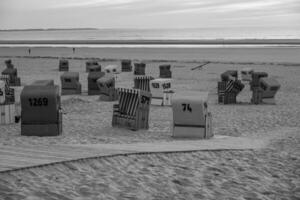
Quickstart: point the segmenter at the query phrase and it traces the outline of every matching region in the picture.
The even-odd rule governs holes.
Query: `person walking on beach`
[[[75,48],[73,48],[73,55],[75,52]]]
[[[30,56],[31,53],[31,49],[29,47],[28,52]]]

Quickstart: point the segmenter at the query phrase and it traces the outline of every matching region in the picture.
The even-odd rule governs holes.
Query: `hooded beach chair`
[[[239,80],[238,79],[238,74],[237,70],[229,70],[221,74],[221,80],[222,81],[218,82],[218,103],[227,104],[235,104],[237,95],[243,90],[244,86],[244,84]]]
[[[212,126],[212,116],[210,112],[208,112],[208,103],[207,105],[208,97],[208,92],[200,92],[202,93],[188,94],[176,94],[173,98],[172,102],[173,118],[173,137],[178,138],[194,138],[207,139],[213,137]]]
[[[252,68],[243,68],[241,71],[241,80],[244,81],[251,81],[252,79],[252,73],[254,72]]]
[[[155,79],[150,81],[150,89],[152,96],[151,104],[156,105],[161,105],[163,106],[167,105],[171,105],[172,97],[174,92],[172,91],[171,86],[171,80],[173,79]]]
[[[119,74],[120,72],[119,67],[116,65],[109,65],[105,67],[104,71],[106,75],[111,75],[111,76],[115,74]]]
[[[268,77],[268,74],[265,72],[253,72],[252,75],[252,80],[250,82],[250,90],[252,91],[252,95],[251,102],[254,104],[258,104],[262,103],[263,95],[263,89],[261,88],[260,79],[266,77]]]
[[[88,95],[100,95],[100,91],[97,83],[97,80],[105,75],[105,73],[103,72],[89,72],[88,77]]]
[[[42,81],[35,82],[30,85],[25,86],[21,93],[21,135],[28,136],[56,136],[62,134],[62,119],[61,104],[59,92],[59,86],[52,84],[55,82],[52,80],[46,80]]]
[[[132,67],[131,60],[122,60],[121,63],[121,71],[124,72],[131,72],[132,71]]]
[[[146,91],[134,89],[118,88],[119,103],[113,106],[113,110],[112,127],[122,127],[127,128],[133,130],[144,129],[148,129],[149,125],[148,123],[149,117],[149,112],[151,100],[151,93]]]
[[[171,65],[167,64],[163,65],[160,65],[159,68],[160,73],[159,74],[159,78],[172,78],[172,76]]]
[[[18,78],[18,73],[16,68],[14,68],[14,66],[11,62],[11,60],[7,60],[5,61],[6,67],[7,68],[2,71],[2,75],[10,77],[9,78],[9,85],[12,86],[19,86],[21,85],[21,81],[19,77]]]
[[[59,60],[59,71],[69,71],[69,61],[64,59],[60,59],[62,60]]]
[[[145,71],[146,65],[145,63],[134,63],[134,75],[145,75]]]
[[[99,88],[100,92],[100,97],[99,99],[103,101],[114,101],[118,99],[118,95],[117,91],[115,87],[115,78],[111,76],[106,76],[102,77],[97,80],[97,84]]]
[[[15,89],[10,87],[10,76],[8,75],[1,75],[0,77],[0,81],[1,80],[5,82],[5,104],[14,104],[15,102]]]
[[[86,72],[101,72],[101,65],[99,65],[97,61],[94,61],[90,60],[92,61],[87,61],[86,64]]]
[[[61,75],[60,80],[61,78],[61,95],[82,94],[81,93],[81,85],[79,81],[79,72],[65,72]]]
[[[259,81],[260,82],[259,87],[257,87],[252,90],[253,94],[252,97],[252,101],[254,104],[267,103],[271,104],[275,104],[275,96],[278,91],[280,88],[281,87],[279,83],[275,78],[263,77],[264,78],[260,78]]]

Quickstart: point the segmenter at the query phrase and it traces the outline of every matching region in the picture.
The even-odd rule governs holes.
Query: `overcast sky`
[[[83,27],[106,28],[190,28],[213,27],[225,27],[258,26],[266,27],[277,26],[295,26],[300,27],[300,0],[0,0],[0,29],[45,28],[79,28]]]

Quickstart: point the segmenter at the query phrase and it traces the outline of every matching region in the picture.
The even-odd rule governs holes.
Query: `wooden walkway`
[[[14,146],[0,145],[0,172],[5,172],[5,171],[42,165],[85,158],[120,155],[125,154],[147,153],[170,152],[183,152],[209,150],[235,150],[256,149],[265,147],[269,140],[261,140],[242,137],[215,136],[215,137],[209,140],[178,140],[170,142],[144,143],[120,144],[101,144],[79,145],[68,145],[34,146],[30,145],[26,146]]]

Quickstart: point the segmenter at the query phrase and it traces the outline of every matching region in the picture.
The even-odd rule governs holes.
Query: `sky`
[[[157,28],[188,28],[225,27],[300,27],[300,0],[0,0],[0,29],[52,28],[143,28],[150,29]]]

